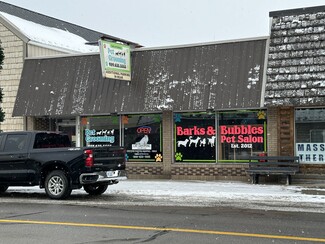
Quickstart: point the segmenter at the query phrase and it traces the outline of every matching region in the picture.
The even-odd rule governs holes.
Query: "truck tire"
[[[69,183],[68,179],[65,173],[61,170],[55,170],[50,172],[47,176],[45,180],[45,186],[46,194],[52,199],[65,199],[70,196],[72,190]]]
[[[108,186],[109,185],[83,185],[84,189],[88,194],[93,195],[100,195],[102,194],[107,190]]]
[[[8,188],[8,186],[4,185],[0,185],[0,194],[6,192],[6,191]]]

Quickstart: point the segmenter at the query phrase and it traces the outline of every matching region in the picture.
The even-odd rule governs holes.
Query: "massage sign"
[[[220,143],[225,144],[229,144],[231,148],[236,149],[245,149],[252,148],[256,144],[262,144],[263,146],[264,140],[264,127],[261,125],[236,125],[232,126],[224,125],[219,127],[220,131],[219,130],[220,136]]]

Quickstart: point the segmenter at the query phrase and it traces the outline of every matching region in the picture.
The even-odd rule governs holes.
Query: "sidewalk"
[[[128,204],[139,205],[157,205],[162,206],[169,205],[207,207],[230,207],[254,209],[292,211],[321,212],[325,214],[325,188],[316,186],[309,187],[289,185],[291,186],[281,185],[264,184],[254,185],[250,183],[217,181],[187,181],[165,180],[127,180],[116,185],[110,186],[105,194],[112,196],[128,196],[132,202]]]
[[[315,212],[325,213],[325,189],[321,186],[310,186],[280,185],[264,184],[254,185],[250,183],[217,181],[191,181],[169,180],[125,180],[115,185],[109,186],[108,190],[101,196],[92,198],[84,197],[88,194],[82,189],[73,191],[70,199],[62,201],[53,201],[53,203],[81,204],[94,205],[127,205],[134,206],[139,205],[143,206],[148,205],[153,206],[183,206],[206,207],[230,207],[246,209],[258,209],[265,210]],[[19,192],[24,193],[41,192],[45,194],[44,190],[37,187],[10,187],[7,192]],[[38,202],[42,202],[44,200],[34,199]]]

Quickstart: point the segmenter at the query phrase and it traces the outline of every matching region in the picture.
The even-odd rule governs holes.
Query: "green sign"
[[[131,81],[131,62],[130,47],[126,45],[121,44],[104,40],[99,40],[100,52],[101,62],[103,77],[108,78]]]

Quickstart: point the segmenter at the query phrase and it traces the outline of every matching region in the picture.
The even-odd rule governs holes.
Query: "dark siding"
[[[155,50],[132,51],[132,81],[130,82],[102,78],[99,55],[88,55],[58,58],[36,59],[26,59],[14,111],[14,115],[40,116],[45,115],[89,115],[119,112],[125,113],[158,112],[162,110],[187,111],[203,111],[209,109],[231,109],[260,107],[261,93],[265,54],[266,39],[186,47]]]

